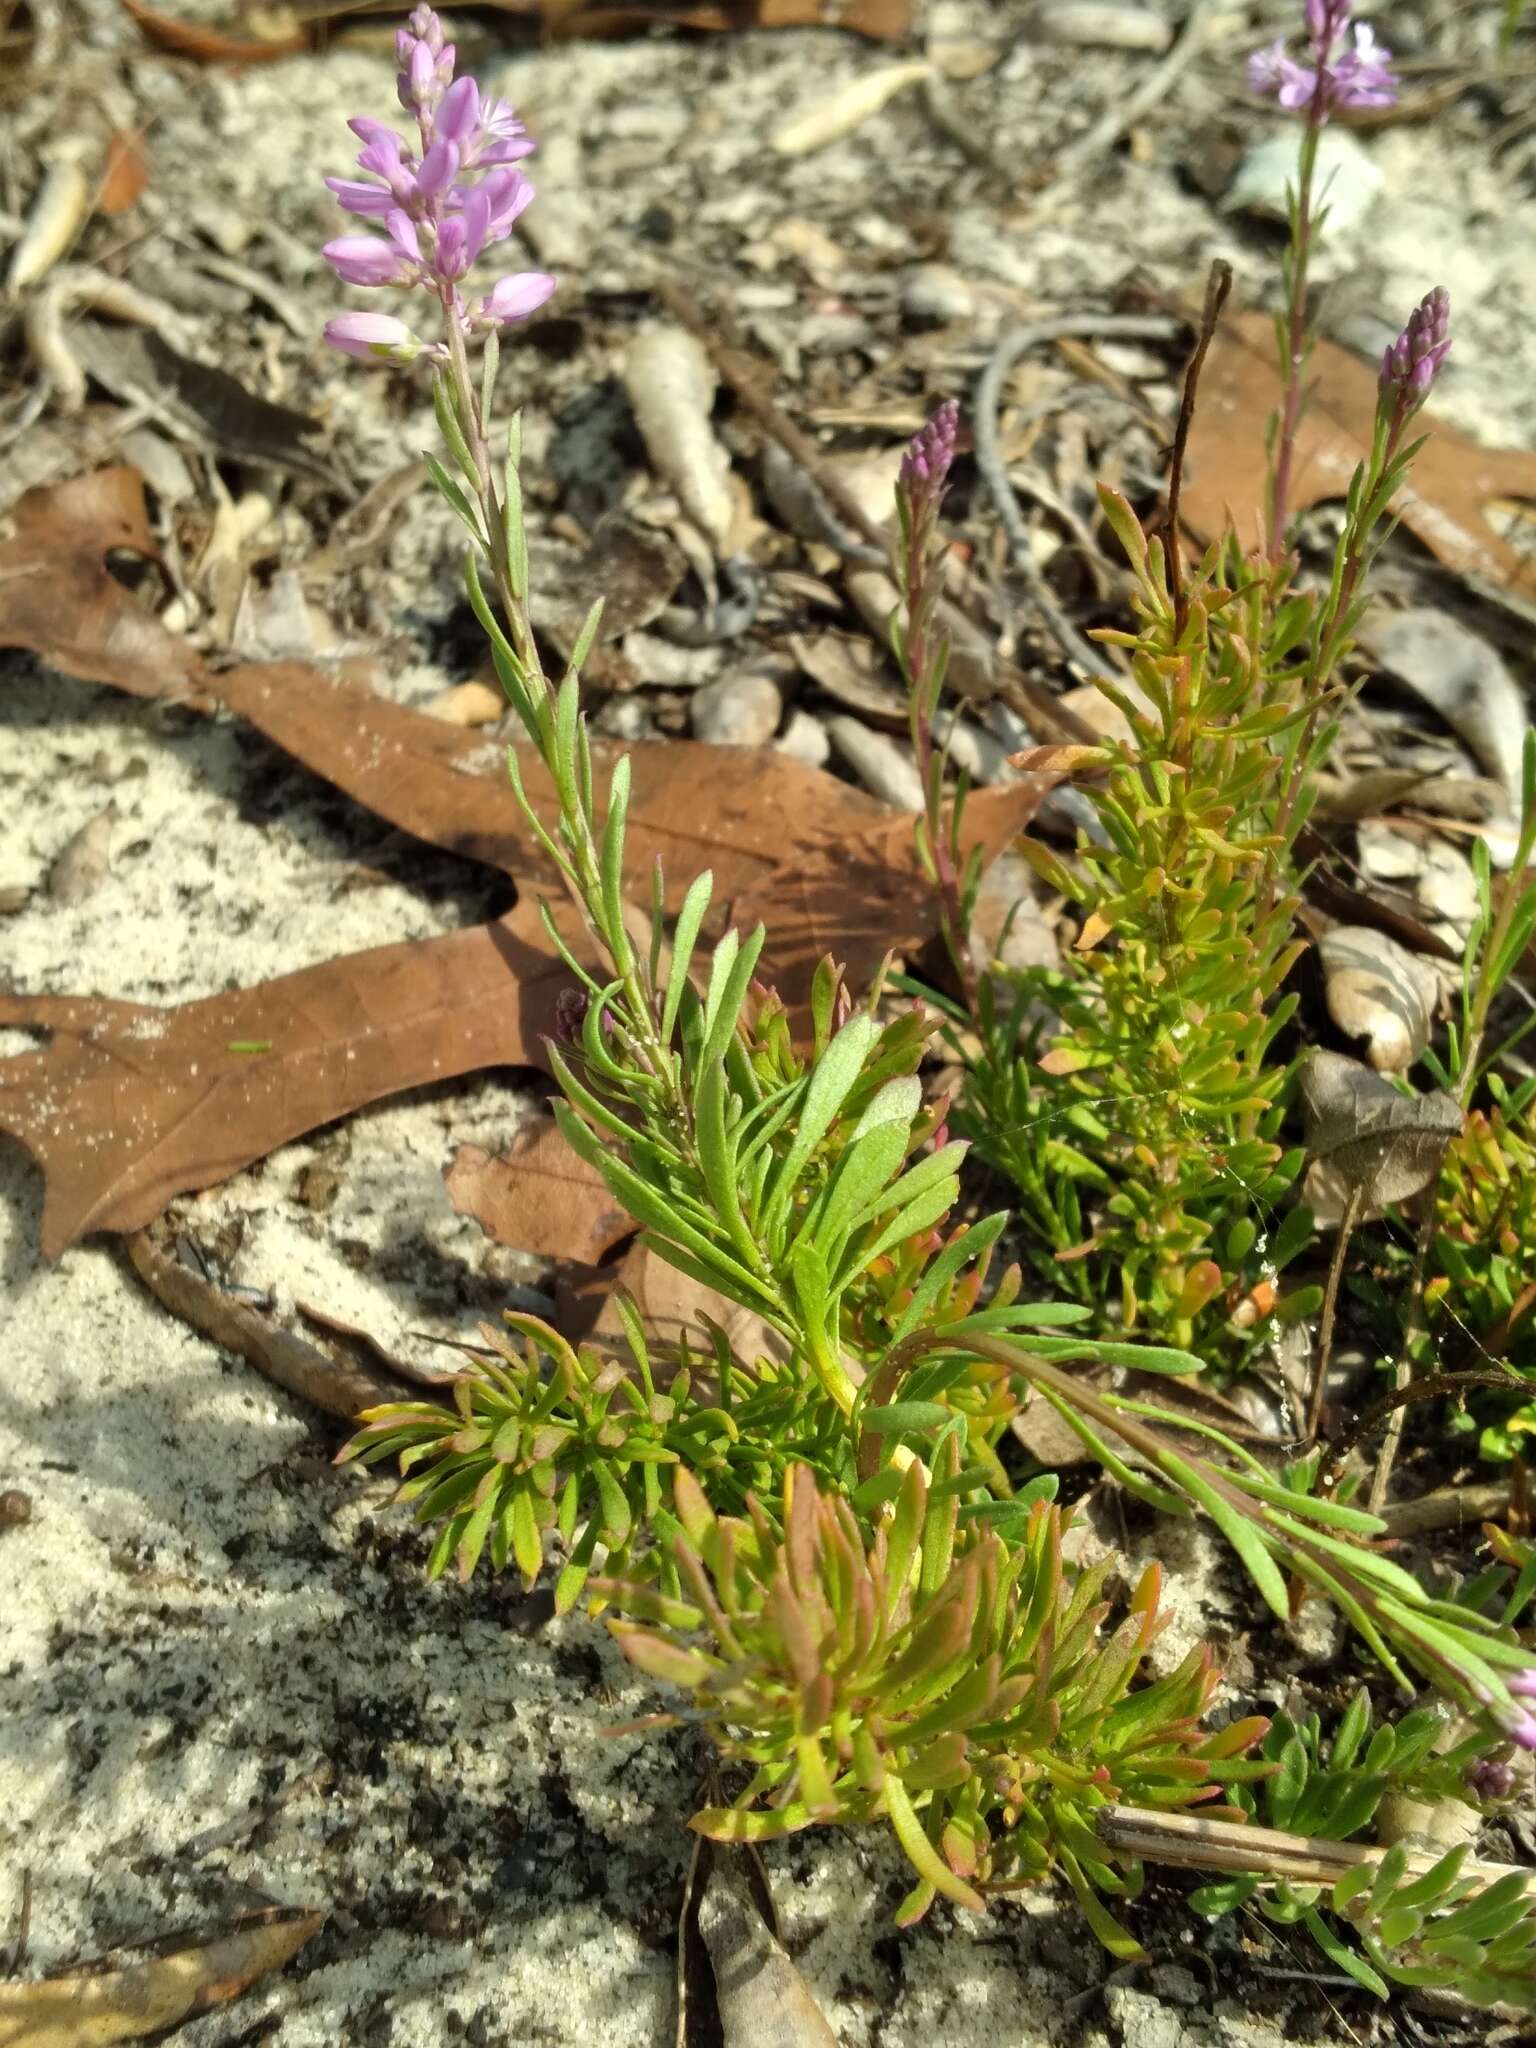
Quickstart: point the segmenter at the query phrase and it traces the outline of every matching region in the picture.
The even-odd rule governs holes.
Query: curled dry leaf
[[[320,1911],[275,1907],[241,1915],[227,1932],[204,1941],[177,1945],[137,1963],[116,1962],[68,1975],[35,1981],[0,1983],[0,2048],[98,2048],[159,2033],[240,1995],[260,1978],[284,1966],[322,1927],[326,1915]]]
[[[1362,927],[1336,926],[1325,933],[1317,945],[1324,973],[1327,1008],[1334,1023],[1351,1040],[1364,1041],[1369,1064],[1380,1073],[1403,1074],[1427,1046],[1439,991],[1439,980],[1430,965],[1383,933]]]
[[[154,562],[158,557],[145,510],[142,481],[135,471],[121,467],[99,470],[61,485],[28,491],[12,509],[0,540],[0,645],[25,648],[68,674],[113,685],[143,697],[192,698],[204,667],[200,655],[168,630],[111,574],[107,559],[117,551]]]
[[[653,468],[671,486],[681,504],[720,554],[727,553],[735,503],[728,485],[729,459],[714,433],[710,418],[717,387],[716,371],[704,347],[685,329],[657,322],[642,329],[629,346],[623,369],[624,387]]]
[[[460,1146],[443,1178],[455,1212],[472,1217],[494,1241],[525,1252],[595,1266],[602,1263],[622,1240],[635,1234],[636,1224],[614,1200],[600,1174],[569,1147],[552,1118],[545,1115],[519,1133],[509,1153],[497,1156],[476,1145]]]
[[[1435,1180],[1448,1143],[1461,1132],[1464,1120],[1460,1105],[1443,1089],[1418,1096],[1406,1095],[1362,1063],[1319,1048],[1309,1054],[1301,1069],[1301,1089],[1309,1151],[1315,1163],[1328,1167],[1363,1204],[1366,1213],[1412,1198]]]
[[[13,251],[5,280],[8,293],[18,294],[35,284],[71,249],[91,210],[92,184],[86,165],[84,145],[76,143],[59,150],[49,166],[27,216],[25,228]]]
[[[97,889],[110,873],[112,831],[117,814],[115,805],[109,803],[73,835],[58,855],[49,873],[48,888],[50,896],[61,904],[72,905],[83,901]]]
[[[1187,450],[1181,512],[1190,531],[1205,542],[1219,537],[1230,513],[1241,541],[1250,545],[1263,529],[1264,469],[1251,460],[1251,449],[1263,445],[1266,425],[1283,397],[1275,365],[1273,327],[1267,314],[1244,313],[1220,326],[1205,359],[1199,405]],[[1485,512],[1494,501],[1536,499],[1536,452],[1486,448],[1427,414],[1420,424],[1429,434],[1392,509],[1444,566],[1536,598],[1536,562],[1493,530]],[[1292,512],[1346,496],[1353,469],[1370,450],[1377,393],[1376,369],[1333,343],[1319,340],[1310,357],[1311,394],[1297,435]]]
[[[1516,805],[1519,801],[1524,737],[1530,722],[1523,692],[1495,649],[1452,617],[1426,606],[1393,613],[1368,615],[1359,637],[1364,648],[1383,666],[1436,710]]]
[[[355,1421],[368,1409],[402,1397],[401,1382],[355,1358],[344,1365],[310,1342],[285,1329],[247,1303],[231,1295],[176,1258],[147,1231],[137,1231],[125,1241],[129,1260],[150,1293],[165,1307],[210,1340],[243,1357],[278,1387],[343,1420]]]
[[[96,211],[108,216],[117,216],[129,210],[148,186],[150,173],[143,128],[115,131],[109,139],[102,171],[95,195]]]

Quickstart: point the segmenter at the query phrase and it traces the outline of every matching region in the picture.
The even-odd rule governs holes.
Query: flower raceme
[[[432,293],[459,334],[523,320],[545,303],[556,287],[552,276],[530,271],[505,275],[471,307],[458,286],[486,248],[506,239],[535,192],[517,164],[535,147],[507,102],[483,97],[474,78],[454,78],[455,52],[433,10],[423,5],[397,37],[398,93],[403,108],[417,119],[420,147],[413,151],[394,129],[362,115],[348,124],[364,146],[356,161],[363,178],[328,177],[326,183],[344,210],[381,227],[384,233],[349,234],[327,242],[322,253],[343,282],[360,287],[420,288]],[[389,315],[347,312],[327,324],[326,340],[355,356],[403,363],[421,354],[445,357],[444,344],[423,344],[404,321]]]
[[[1397,98],[1398,83],[1390,68],[1391,52],[1379,45],[1369,24],[1353,24],[1353,43],[1347,40],[1351,27],[1352,0],[1306,0],[1307,47],[1302,57],[1292,57],[1283,38],[1248,59],[1248,83],[1254,92],[1277,99],[1284,110],[1307,113],[1319,122],[1336,110],[1391,106]]]
[[[1449,294],[1442,286],[1430,292],[1415,309],[1401,335],[1384,353],[1380,374],[1382,392],[1400,392],[1412,404],[1420,403],[1428,394],[1451,347]]]

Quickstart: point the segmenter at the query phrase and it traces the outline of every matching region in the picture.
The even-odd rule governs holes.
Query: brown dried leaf
[[[49,1031],[48,1045],[0,1063],[0,1127],[25,1145],[46,1176],[41,1245],[50,1259],[90,1230],[132,1230],[150,1221],[178,1193],[213,1185],[293,1138],[403,1089],[496,1065],[537,1064],[567,972],[551,955],[530,902],[494,924],[344,957],[247,989],[168,1009],[88,998],[0,994],[0,1025]]]
[[[477,1145],[460,1146],[443,1178],[455,1212],[472,1217],[495,1241],[521,1251],[595,1266],[601,1264],[621,1240],[634,1234],[638,1226],[615,1201],[600,1174],[571,1149],[550,1116],[519,1132],[510,1152],[496,1157]]]
[[[107,569],[107,555],[118,551],[151,560],[158,558],[146,515],[141,476],[129,467],[102,469],[60,485],[30,490],[16,503],[0,531],[0,645],[25,648],[68,674],[113,685],[140,697],[190,699],[203,675],[203,659],[183,640],[166,630]]]
[[[541,0],[546,32],[561,37],[621,35],[658,24],[700,32],[727,32],[752,28],[836,27],[877,40],[899,40],[911,27],[914,0],[721,0],[721,4],[624,4],[592,5],[585,0]]]
[[[1275,363],[1273,326],[1267,315],[1245,312],[1220,327],[1207,355],[1187,458],[1182,507],[1187,528],[1204,541],[1217,537],[1229,516],[1244,544],[1252,544],[1261,532],[1265,483],[1262,455],[1267,424],[1282,395]],[[1494,531],[1485,514],[1492,501],[1536,499],[1536,452],[1484,447],[1427,414],[1420,425],[1430,433],[1394,506],[1404,525],[1448,568],[1536,598],[1536,565]],[[1351,475],[1371,446],[1377,385],[1375,370],[1336,344],[1318,342],[1311,360],[1311,397],[1298,434],[1292,511],[1346,496]]]
[[[284,1966],[321,1927],[326,1916],[320,1911],[275,1907],[241,1915],[229,1931],[204,1942],[180,1945],[139,1963],[121,1963],[38,1981],[0,1984],[0,2048],[106,2048],[106,2044],[145,2038],[235,1998],[262,1977]]]
[[[35,1156],[47,1178],[42,1245],[50,1257],[89,1230],[138,1228],[178,1192],[211,1185],[302,1133],[409,1086],[493,1065],[537,1063],[566,972],[553,957],[530,896],[495,925],[326,963],[252,989],[168,1010],[82,999],[0,996],[0,1022],[52,1031],[49,1046],[0,1064],[0,1120]],[[28,644],[56,664],[148,697],[172,694],[203,709],[214,698],[375,814],[426,841],[552,891],[556,883],[509,786],[503,747],[381,698],[355,679],[296,662],[245,664],[216,675],[146,614],[102,566],[108,544],[151,552],[138,478],[119,470],[24,498],[9,542],[0,542],[0,644]],[[700,868],[714,871],[716,907],[748,928],[761,918],[771,932],[769,969],[788,1003],[803,1004],[817,960],[831,952],[858,984],[892,951],[914,950],[932,934],[935,902],[918,864],[911,822],[858,790],[776,752],[654,743],[635,746],[625,870],[639,899],[661,857],[672,911]],[[966,808],[964,842],[991,857],[1027,826],[1050,776],[976,793]],[[519,756],[531,801],[550,811],[555,797],[544,767],[527,747]],[[597,776],[610,774],[619,749],[594,742]]]
[[[1437,1175],[1448,1143],[1463,1130],[1463,1112],[1454,1098],[1441,1089],[1419,1096],[1406,1096],[1366,1065],[1327,1050],[1314,1049],[1301,1068],[1301,1091],[1310,1156],[1339,1175],[1368,1211],[1406,1200],[1423,1190]]]
[[[185,21],[156,11],[143,4],[143,0],[121,0],[124,7],[140,27],[148,41],[175,54],[208,63],[229,64],[256,64],[299,53],[309,46],[308,30],[283,9],[267,8],[252,17],[256,25],[270,30],[265,36],[231,35],[207,24]]]

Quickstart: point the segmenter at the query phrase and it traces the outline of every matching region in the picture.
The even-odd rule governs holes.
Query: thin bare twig
[[[1094,1814],[1095,1830],[1102,1843],[1128,1854],[1186,1868],[1241,1873],[1298,1884],[1331,1885],[1360,1865],[1378,1866],[1390,1852],[1387,1847],[1301,1836],[1251,1823],[1234,1823],[1109,1803]],[[1470,1857],[1461,1866],[1462,1875],[1490,1884],[1517,1871],[1527,1885],[1536,1884],[1536,1870]],[[1410,1875],[1426,1874],[1439,1860],[1439,1853],[1406,1849]]]
[[[1365,1186],[1358,1183],[1351,1187],[1338,1228],[1333,1258],[1330,1263],[1321,1313],[1317,1351],[1306,1415],[1306,1441],[1312,1444],[1318,1436],[1331,1354],[1338,1295],[1347,1249],[1364,1205]]]
[[[1109,149],[1142,114],[1163,103],[1178,79],[1201,51],[1209,24],[1216,11],[1215,0],[1192,0],[1180,38],[1162,62],[1148,73],[1136,89],[1112,106],[1086,134],[1056,153],[1051,166],[1051,184],[1070,178]]]
[[[1330,1450],[1329,1462],[1321,1481],[1321,1490],[1326,1496],[1336,1484],[1351,1452],[1393,1413],[1416,1401],[1455,1394],[1474,1385],[1527,1390],[1527,1383],[1514,1372],[1490,1367],[1435,1374],[1393,1389],[1358,1416]]]
[[[1211,264],[1196,346],[1185,373],[1170,465],[1164,551],[1175,609],[1175,640],[1181,639],[1188,614],[1179,523],[1183,476],[1188,439],[1194,420],[1199,382],[1206,356],[1232,285],[1232,268],[1223,260],[1217,259]]]
[[[1388,1536],[1403,1537],[1468,1526],[1503,1515],[1511,1504],[1511,1485],[1507,1479],[1470,1486],[1448,1486],[1414,1500],[1388,1505],[1380,1511]]]
[[[1068,660],[1085,675],[1104,670],[1108,657],[1085,640],[1063,613],[1032,551],[1030,533],[1007,473],[1000,446],[998,424],[1003,382],[1019,359],[1034,348],[1061,339],[1129,338],[1167,341],[1176,337],[1189,323],[1171,316],[1091,314],[1062,316],[1007,329],[1000,338],[976,386],[972,421],[977,469],[998,511],[1009,545],[1011,562],[1028,586],[1033,601]]]

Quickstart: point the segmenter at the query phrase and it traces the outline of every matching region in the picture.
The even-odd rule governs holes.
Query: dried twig
[[[1182,639],[1187,613],[1179,519],[1183,477],[1188,439],[1194,418],[1199,381],[1204,362],[1232,284],[1232,268],[1224,260],[1216,259],[1211,265],[1196,346],[1185,373],[1170,465],[1165,533],[1165,551],[1170,589],[1175,601],[1175,639]]]
[[[1061,339],[1130,338],[1168,341],[1181,333],[1188,322],[1170,316],[1092,314],[1062,316],[1004,330],[976,387],[973,426],[977,469],[998,511],[1009,544],[1011,561],[1029,587],[1034,603],[1069,661],[1085,675],[1104,670],[1107,657],[1084,640],[1062,611],[1033,553],[1029,531],[1008,476],[1000,447],[998,423],[1003,383],[1016,362],[1033,348]]]
[[[1095,1813],[1095,1826],[1099,1839],[1111,1848],[1136,1857],[1192,1869],[1248,1874],[1294,1884],[1331,1885],[1360,1864],[1378,1866],[1389,1853],[1388,1847],[1306,1837],[1248,1823],[1223,1822],[1110,1803]],[[1528,1885],[1536,1885],[1536,1870],[1470,1857],[1462,1864],[1462,1875],[1489,1884],[1517,1872]],[[1426,1873],[1439,1859],[1439,1853],[1407,1849],[1408,1869],[1414,1877]]]
[[[1510,1507],[1511,1485],[1507,1479],[1470,1486],[1448,1486],[1416,1499],[1385,1506],[1380,1513],[1388,1535],[1397,1538],[1462,1527],[1500,1516]]]
[[[1357,1416],[1330,1451],[1330,1457],[1321,1479],[1321,1492],[1329,1494],[1338,1481],[1350,1453],[1387,1418],[1408,1405],[1421,1400],[1460,1393],[1463,1389],[1482,1386],[1526,1391],[1528,1385],[1514,1370],[1491,1367],[1434,1374],[1394,1389]]]

